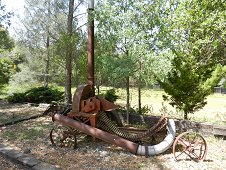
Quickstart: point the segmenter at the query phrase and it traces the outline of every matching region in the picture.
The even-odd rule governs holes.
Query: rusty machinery
[[[68,111],[66,115],[58,114],[54,114],[52,118],[54,121],[60,123],[51,130],[50,137],[52,144],[62,147],[66,146],[69,147],[77,147],[76,137],[80,134],[87,134],[93,136],[93,139],[98,138],[102,140],[124,148],[134,154],[148,156],[159,154],[164,152],[172,146],[174,156],[176,161],[187,159],[191,159],[197,161],[203,160],[205,158],[207,151],[207,145],[205,139],[199,134],[192,132],[186,132],[179,135],[175,138],[176,132],[175,124],[173,119],[169,119],[165,116],[162,116],[156,124],[149,129],[139,134],[132,134],[122,130],[115,125],[108,117],[105,112],[115,110],[113,109],[119,108],[114,104],[106,100],[99,96],[93,96],[91,85],[84,85],[78,87],[73,97],[73,102],[71,107]],[[148,145],[141,142],[143,138],[150,137],[157,133],[157,137],[159,132],[163,130],[165,128],[165,136],[161,138],[161,142],[153,145]]]
[[[52,144],[60,146],[70,146],[77,147],[76,138],[77,134],[84,133],[93,136],[94,139],[97,138],[124,148],[134,154],[149,156],[162,153],[173,145],[173,152],[176,160],[187,158],[197,161],[203,160],[205,158],[207,151],[207,146],[206,142],[202,136],[196,133],[192,133],[186,132],[181,134],[174,140],[176,133],[176,127],[173,119],[169,119],[165,116],[162,116],[156,124],[146,131],[139,134],[133,134],[127,133],[118,128],[108,117],[105,112],[113,110],[117,108],[117,106],[99,96],[95,96],[94,89],[94,20],[92,16],[92,13],[94,9],[94,0],[88,0],[88,17],[91,17],[88,27],[88,85],[79,86],[74,94],[72,106],[61,114],[58,112],[52,116],[52,120],[61,124],[52,129],[50,133],[50,139]],[[150,137],[159,132],[165,128],[165,134],[160,143],[149,145],[139,142],[144,138]],[[46,112],[52,111],[60,109],[56,106],[55,109],[49,108]]]

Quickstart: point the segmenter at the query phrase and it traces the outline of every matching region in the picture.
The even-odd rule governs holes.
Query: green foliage
[[[153,113],[153,108],[151,106],[145,105],[144,106],[143,105],[139,111],[139,108],[135,108],[134,110],[136,111],[134,112],[142,115]]]
[[[226,5],[225,1],[219,0],[211,0],[213,1],[205,0],[185,0],[178,3],[173,14],[169,18],[169,32],[166,36],[171,43],[174,49],[181,51],[185,51],[191,55],[195,56],[196,59],[198,59],[198,62],[206,64],[206,63],[211,62],[225,64],[226,62],[226,47],[225,49],[226,40],[225,17]]]
[[[38,88],[33,88],[29,90],[24,93],[15,93],[8,97],[7,100],[10,102],[16,103],[19,102],[23,102],[40,103],[51,103],[53,101],[59,101],[63,99],[63,92],[59,91],[59,90],[47,87],[36,87]]]
[[[39,84],[37,76],[37,74],[29,68],[29,65],[20,64],[18,67],[20,71],[11,76],[10,80],[9,81],[9,88],[8,92],[9,94],[16,93],[20,92],[18,93],[24,92],[28,90],[37,86],[37,84]]]
[[[187,119],[187,113],[193,113],[204,107],[206,104],[206,97],[211,94],[212,91],[219,81],[224,71],[223,67],[220,64],[213,68],[197,67],[190,57],[178,56],[173,59],[172,65],[173,65],[172,71],[168,73],[168,76],[165,81],[158,80],[161,86],[169,96],[163,95],[164,100],[170,101],[170,105],[184,111],[184,118]]]
[[[5,50],[10,50],[14,47],[14,43],[12,39],[9,37],[9,33],[8,32],[5,28],[0,25],[0,53]]]
[[[13,93],[13,94],[7,97],[8,102],[17,103],[21,103],[26,101],[25,93]]]
[[[0,53],[5,50],[9,50],[12,49],[14,45],[12,40],[9,36],[9,32],[7,31],[6,27],[10,25],[10,18],[13,14],[14,13],[8,12],[7,12],[4,4],[3,6],[0,0],[0,2]]]
[[[204,107],[206,103],[205,99],[212,92],[213,88],[221,78],[224,72],[224,68],[221,66],[226,64],[225,49],[226,40],[225,23],[225,14],[226,6],[225,2],[216,0],[211,1],[205,0],[187,0],[183,1],[178,1],[177,5],[172,4],[175,8],[169,16],[167,23],[169,33],[166,34],[166,38],[175,56],[172,62],[172,69],[165,80],[158,80],[161,85],[169,96],[164,95],[164,99],[170,101],[170,104],[180,110],[184,110],[184,118],[187,119],[187,114],[192,113]]]
[[[78,2],[74,2],[75,6],[73,10],[74,14],[72,26],[72,30],[68,28],[67,24],[69,24],[68,21],[68,1],[62,1],[44,0],[42,1],[26,0],[24,7],[24,15],[21,21],[25,28],[20,30],[18,36],[20,36],[20,40],[24,46],[29,47],[27,50],[31,54],[26,55],[26,59],[25,64],[28,64],[29,69],[39,83],[44,81],[44,83],[48,81],[50,84],[54,82],[60,85],[65,85],[66,76],[65,71],[66,63],[69,65],[72,64],[72,72],[73,80],[80,83],[86,82],[87,78],[86,77],[87,74],[82,74],[87,70],[83,68],[87,66],[87,62],[83,62],[81,61],[87,58],[87,36],[82,33],[81,29],[81,25],[78,25],[78,18],[84,15],[81,14],[80,7],[83,3],[83,1],[76,4]],[[66,58],[72,58],[72,61],[66,62]],[[81,78],[83,82],[79,82]],[[74,81],[72,81],[72,85],[74,85]],[[70,57],[64,57],[70,55]],[[67,67],[68,70],[71,67]],[[70,33],[67,31],[71,30]],[[83,44],[84,40],[86,42]],[[86,65],[81,65],[84,63]]]
[[[161,33],[160,29],[164,26],[164,17],[167,17],[167,12],[168,8],[165,4],[168,2],[166,0],[154,1],[151,2],[147,1],[131,1],[109,0],[107,1],[98,1],[98,4],[95,9],[95,18],[98,22],[97,28],[98,26],[97,36],[102,48],[101,53],[96,55],[98,58],[98,74],[104,74],[104,76],[100,75],[99,77],[109,77],[110,82],[115,81],[116,83],[124,81],[125,83],[125,78],[129,76],[130,80],[138,84],[144,84],[151,81],[146,81],[149,79],[153,80],[152,71],[153,67],[150,67],[150,65],[146,64],[150,54],[162,48],[161,39]],[[162,62],[159,62],[158,68],[165,68],[166,63]]]
[[[224,81],[223,86],[225,89],[226,87],[226,81]]]
[[[5,58],[0,58],[0,83],[1,85],[6,84],[9,82],[10,76],[12,76],[13,73],[15,73],[14,63],[8,58],[4,57]]]
[[[131,114],[146,115],[151,115],[149,114],[153,113],[153,109],[152,106],[145,105],[141,107],[141,108],[139,112],[139,108],[135,107],[130,107],[129,109],[129,113]],[[121,107],[118,109],[117,110],[122,113],[126,113],[126,109],[125,107]]]
[[[105,99],[111,102],[115,102],[119,97],[116,93],[116,90],[115,89],[111,89],[109,90],[108,90],[103,94],[102,95]]]
[[[0,84],[0,99],[2,99],[6,97],[7,95],[7,85]]]

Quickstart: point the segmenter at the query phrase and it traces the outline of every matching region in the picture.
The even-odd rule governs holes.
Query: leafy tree
[[[172,31],[167,36],[172,42],[170,46],[175,55],[175,57],[172,62],[172,70],[164,81],[159,80],[159,82],[169,96],[164,96],[164,99],[170,100],[170,104],[179,109],[184,111],[184,119],[188,119],[188,113],[193,113],[203,107],[206,103],[205,99],[211,93],[213,88],[219,81],[225,71],[225,67],[219,64],[225,64],[225,33],[225,16],[226,4],[222,1],[215,0],[210,2],[206,0],[195,0],[191,1],[187,0],[177,4],[175,11],[169,18],[168,24],[171,25],[168,31]]]
[[[48,84],[54,82],[65,86],[65,99],[69,99],[65,102],[71,102],[71,84],[72,75],[73,71],[78,72],[79,68],[74,66],[78,63],[74,63],[80,61],[76,60],[81,42],[81,30],[78,24],[78,18],[81,14],[78,9],[83,3],[83,1],[77,1],[51,0],[45,0],[41,1],[33,0],[25,0],[25,18],[22,18],[22,22],[25,28],[18,31],[18,35],[24,35],[21,37],[19,37],[19,41],[27,48],[27,53],[25,63],[30,68],[24,67],[20,67],[22,73],[24,73],[29,70],[32,74],[34,79],[38,82],[43,82],[44,86],[48,86]],[[73,7],[70,10],[70,17],[69,14],[69,7]],[[33,59],[33,63],[29,62]],[[25,76],[29,79],[31,77]],[[26,69],[23,72],[22,69]],[[67,78],[67,84],[65,83]]]
[[[1,8],[0,13],[0,53],[4,51],[4,50],[8,50],[12,49],[14,45],[12,39],[10,37],[8,32],[6,28],[10,25],[10,17],[14,14],[11,12],[7,12],[5,7],[6,6],[2,4],[0,0],[0,10]]]
[[[187,0],[179,3],[177,9],[174,14],[170,17],[171,25],[170,34],[168,34],[169,38],[174,41],[174,48],[178,51],[187,51],[191,53],[195,56],[199,63],[207,63],[211,62],[225,64],[226,56],[225,45],[226,40],[225,19],[226,15],[225,13],[226,5],[224,1],[220,0],[215,0],[211,1],[205,0],[195,0],[191,1]]]
[[[3,84],[7,84],[11,75],[15,72],[14,65],[14,64],[9,58],[5,57],[4,58],[0,58],[0,82],[1,86]]]
[[[9,33],[4,27],[0,25],[0,53],[4,52],[3,51],[12,49],[14,46],[13,40],[10,38]]]
[[[9,33],[7,30],[7,28],[10,24],[10,17],[14,14],[6,11],[5,5],[2,4],[1,0],[0,1],[0,90],[4,85],[8,83],[10,77],[14,72],[15,71],[13,62],[9,59],[11,58],[6,57],[4,53],[7,51],[11,50],[14,46],[13,40],[10,38]]]
[[[173,59],[172,64],[172,68],[171,72],[169,72],[167,77],[165,81],[158,81],[161,86],[169,96],[163,95],[164,100],[167,100],[174,108],[174,106],[178,109],[184,111],[184,119],[188,119],[188,114],[193,113],[198,110],[202,108],[206,105],[206,97],[213,92],[213,87],[216,86],[220,79],[221,79],[222,73],[226,71],[226,69],[220,65],[217,65],[214,71],[206,74],[209,71],[205,67],[199,68],[200,69],[195,68],[196,63],[190,58],[182,56],[178,56]]]
[[[138,85],[139,96],[140,96],[141,85],[151,81],[147,78],[154,78],[151,76],[147,77],[146,73],[151,69],[146,63],[150,56],[159,49],[162,48],[161,41],[161,37],[163,36],[160,31],[164,24],[163,21],[166,16],[168,8],[165,4],[169,1],[164,0],[152,1],[133,1],[129,0],[123,1],[115,1],[109,0],[107,1],[98,1],[96,16],[98,23],[98,36],[103,42],[103,47],[105,48],[99,58],[101,61],[101,55],[103,62],[106,66],[102,65],[100,70],[110,77],[109,79],[117,83],[122,82],[126,84],[127,94],[127,106],[129,106],[129,90],[130,82],[136,82],[132,84]],[[109,75],[107,70],[111,70]],[[139,107],[141,102],[139,101]]]

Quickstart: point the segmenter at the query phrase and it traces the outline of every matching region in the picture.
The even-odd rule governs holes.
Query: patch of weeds
[[[129,112],[130,114],[147,115],[152,115],[153,113],[153,106],[151,105],[152,106],[148,105],[144,105],[144,107],[143,105],[139,111],[139,108],[135,106],[136,107],[130,107]],[[121,108],[118,109],[116,110],[122,113],[126,113],[126,107],[119,107]]]
[[[1,112],[0,113],[0,124],[3,124],[4,123],[9,119],[7,115],[5,114],[7,113]]]
[[[147,105],[143,105],[145,106],[141,107],[140,111],[139,108],[135,108],[134,111],[135,109],[135,113],[137,113],[141,115],[151,115],[153,112],[153,106],[151,105],[152,106]]]
[[[21,132],[15,131],[8,131],[3,134],[3,137],[9,140],[33,140],[38,138],[44,134],[43,131],[43,130],[48,127],[46,126],[42,127],[35,127],[31,129],[27,130],[19,131]]]
[[[190,117],[189,120],[197,122],[209,122],[209,123],[212,121],[207,118],[203,117],[197,117],[193,116],[195,117]]]
[[[163,101],[161,104],[163,106],[159,109],[160,113],[168,115],[168,117],[172,118],[176,118],[181,119],[183,118],[183,113],[178,110],[175,111],[177,112],[170,111],[166,105],[165,105]]]
[[[25,132],[20,134],[20,138],[23,139],[27,140],[36,139],[38,135],[39,136],[42,132],[42,131],[38,129],[34,129],[36,128],[32,129],[31,129],[26,132],[25,130]]]
[[[18,133],[14,131],[8,131],[3,134],[3,138],[5,138],[9,140],[13,140],[17,138],[18,138]]]
[[[54,126],[52,122],[51,122],[47,124],[42,124],[40,128],[43,130],[48,130],[49,129],[54,127],[52,126]]]
[[[145,168],[145,164],[144,163],[140,163],[139,165],[138,163],[138,168],[141,169]]]
[[[116,91],[114,88],[112,89],[107,90],[104,94],[101,94],[105,99],[111,102],[115,102],[119,97],[116,93]]]
[[[218,124],[216,125],[221,125],[226,126],[226,122],[218,121],[214,123]]]

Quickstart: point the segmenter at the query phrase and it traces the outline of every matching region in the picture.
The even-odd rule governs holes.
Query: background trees
[[[4,52],[12,49],[14,45],[13,40],[11,39],[7,30],[7,28],[10,24],[10,18],[12,15],[12,13],[5,10],[5,6],[0,2],[0,41],[0,92],[1,94],[1,89],[3,86],[4,85],[8,83],[9,81],[10,76],[14,73],[15,70],[13,62],[7,57],[5,56]]]
[[[202,108],[205,104],[205,97],[210,94],[224,72],[225,58],[225,37],[225,2],[214,0],[210,2],[206,0],[181,1],[177,0],[170,1],[166,0],[144,1],[139,0],[135,1],[129,0],[124,1],[114,0],[97,0],[95,7],[95,80],[97,89],[100,85],[126,88],[127,113],[129,114],[130,102],[130,86],[137,87],[138,105],[140,111],[142,106],[141,89],[150,88],[157,80],[169,96],[164,96],[172,105],[185,112],[184,118],[188,118],[187,114]],[[18,37],[15,43],[16,47],[6,54],[8,58],[1,63],[8,63],[3,75],[8,75],[7,79],[2,76],[1,79],[8,83],[11,92],[20,91],[36,86],[47,86],[55,84],[65,87],[65,103],[70,103],[72,94],[71,87],[87,82],[87,20],[86,1],[80,0],[44,0],[40,1],[34,0],[25,0],[25,13],[21,20],[25,28],[17,29]],[[6,48],[11,49],[13,44],[6,30],[0,25],[4,33],[0,32],[0,36],[5,37],[0,39],[0,49],[5,52]],[[7,25],[10,14],[4,11],[0,16],[0,21]]]
[[[48,86],[48,84],[54,82],[65,86],[65,103],[71,103],[71,82],[73,69],[75,65],[76,59],[80,53],[80,49],[83,37],[80,26],[78,23],[78,18],[82,16],[81,12],[79,10],[80,6],[83,5],[83,1],[61,1],[49,0],[37,1],[25,0],[25,18],[21,19],[25,28],[18,31],[18,35],[22,35],[19,39],[20,43],[28,50],[24,64],[27,66],[21,66],[21,71],[18,75],[23,71],[23,75],[27,70],[30,77],[37,82],[42,82],[44,86]],[[20,84],[28,84],[22,77]],[[78,67],[73,72],[78,72]],[[12,86],[16,85],[14,84],[12,79]]]
[[[206,1],[195,0],[191,1],[182,1],[178,3],[175,12],[169,17],[170,33],[168,36],[172,41],[171,46],[172,51],[176,54],[175,58],[172,61],[172,70],[168,74],[164,81],[159,81],[159,82],[169,96],[164,96],[164,98],[169,100],[171,105],[179,109],[184,111],[184,118],[188,119],[188,113],[193,113],[202,108],[206,103],[205,98],[213,92],[213,88],[218,83],[225,71],[225,51],[225,25],[225,15],[226,4],[222,1]]]
[[[105,47],[109,47],[109,51],[105,52],[107,48],[101,53],[106,53],[111,52],[111,54],[101,55],[105,61],[107,60],[110,62],[101,62],[108,67],[102,65],[102,67],[111,70],[107,75],[112,77],[111,80],[117,83],[122,82],[126,85],[127,93],[127,111],[129,110],[130,104],[129,102],[130,96],[129,88],[131,83],[138,88],[138,96],[140,96],[140,89],[151,82],[152,82],[154,76],[150,76],[153,74],[152,67],[149,67],[148,60],[157,61],[157,53],[161,46],[161,28],[164,23],[162,22],[166,16],[165,14],[168,9],[165,5],[167,1],[163,0],[155,1],[115,1],[108,0],[110,1],[98,1],[96,12],[96,18],[98,22],[98,29],[97,36],[105,43]],[[141,97],[139,97],[138,104],[140,111],[141,105]],[[103,73],[104,69],[100,71]]]

